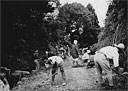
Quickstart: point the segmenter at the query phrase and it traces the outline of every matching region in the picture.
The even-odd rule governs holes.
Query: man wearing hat
[[[104,84],[103,85],[104,81],[104,78],[103,80],[102,76],[103,70],[105,72],[107,76],[106,76],[109,82],[109,87],[113,87],[112,71],[112,67],[110,67],[110,65],[109,60],[112,59],[113,61],[113,67],[115,67],[115,68],[119,66],[119,54],[121,50],[125,48],[124,44],[121,43],[117,45],[114,44],[113,46],[108,46],[104,47],[97,51],[95,55],[94,56],[94,60],[97,71],[98,76],[99,80],[99,81],[102,87]]]
[[[72,45],[71,46],[70,53],[72,57],[73,61],[73,66],[75,66],[75,64],[78,65],[78,60],[80,52],[79,53],[78,42],[77,40],[74,40]]]

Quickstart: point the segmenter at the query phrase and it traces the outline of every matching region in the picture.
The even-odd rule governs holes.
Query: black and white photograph
[[[0,91],[128,91],[128,55],[127,57],[128,49],[128,32],[127,34],[128,28],[127,16],[128,12],[127,7],[128,0],[1,0],[0,2],[1,6],[0,10],[1,30],[1,36],[0,67]]]

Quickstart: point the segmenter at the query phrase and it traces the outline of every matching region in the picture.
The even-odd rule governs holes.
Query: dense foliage
[[[80,44],[81,47],[86,47],[90,45],[92,45],[92,44],[97,42],[97,35],[99,31],[98,19],[96,14],[95,11],[95,10],[91,4],[88,4],[87,7],[84,7],[82,4],[78,3],[74,2],[76,3],[67,4],[69,3],[67,3],[61,7],[60,6],[59,15],[59,19],[63,25],[63,30],[65,33],[65,35],[69,35],[70,36],[70,40],[71,42],[75,39],[77,39]],[[88,40],[93,40],[91,41]]]
[[[33,1],[29,2],[29,1],[22,2],[24,1],[18,2],[2,2],[2,65],[0,66],[5,66],[13,70],[17,69],[26,70],[30,70],[34,68],[33,58],[33,54],[35,50],[39,50],[39,54],[40,58],[44,54],[46,50],[50,50],[56,52],[56,48],[55,47],[60,45],[64,45],[66,44],[65,40],[67,40],[71,42],[75,39],[78,39],[79,42],[81,47],[85,47],[97,42],[97,37],[99,29],[98,21],[97,16],[95,12],[95,10],[91,4],[88,4],[85,8],[82,4],[78,3],[66,4],[62,6],[60,6],[60,4],[58,0],[44,0],[40,1],[36,1],[38,2]],[[73,32],[71,31],[76,30]],[[88,41],[91,40],[93,41]]]
[[[86,47],[91,45],[94,44],[91,48],[95,51],[100,48],[107,45],[112,45],[113,43],[117,43],[122,42],[126,45],[127,41],[126,38],[127,30],[126,32],[127,26],[127,14],[126,1],[114,0],[109,3],[108,11],[107,12],[105,22],[105,27],[103,28],[99,28],[97,16],[95,12],[95,10],[91,4],[88,4],[85,8],[82,4],[78,3],[74,3],[70,4],[66,3],[65,5],[61,6],[58,0],[43,0],[45,1],[31,2],[2,2],[2,56],[2,66],[8,66],[9,68],[16,69],[30,67],[33,62],[33,55],[34,51],[38,49],[41,55],[38,56],[42,56],[44,53],[44,51],[49,50],[56,51],[55,46],[58,45],[65,45],[65,39],[67,42],[67,40],[71,42],[75,39],[78,39],[79,44],[80,42],[80,47]],[[53,1],[55,3],[49,3],[49,1]],[[98,36],[99,30],[101,31],[99,35]],[[9,63],[10,65],[6,64]],[[14,66],[17,65],[17,67]]]
[[[120,42],[125,44],[125,54],[127,53],[127,28],[128,28],[127,24],[128,26],[127,21],[127,1],[125,0],[113,0],[109,2],[108,10],[106,16],[105,23],[105,27],[103,28],[102,29],[99,35],[98,36],[98,43],[94,44],[91,48],[93,49],[91,50],[97,50],[102,47],[109,45],[113,45],[114,43],[116,44],[120,43]],[[127,58],[126,59],[127,55],[125,55],[120,59],[122,59],[122,62],[121,62],[123,66],[124,67],[126,68],[124,69],[128,69],[127,67],[128,63]]]
[[[39,53],[42,54],[44,53],[42,51],[48,50],[48,44],[50,39],[48,30],[49,26],[49,24],[51,29],[51,26],[55,26],[52,24],[50,26],[49,22],[45,21],[44,18],[48,12],[53,12],[54,8],[48,2],[48,0],[45,0],[41,1],[37,1],[39,2],[31,1],[32,2],[27,1],[23,2],[24,1],[18,2],[20,1],[14,2],[2,2],[2,43],[2,65],[0,66],[7,66],[8,68],[15,69],[20,69],[24,70],[25,69],[29,69],[34,67],[33,59],[33,55],[34,51],[38,49],[38,50],[43,53]]]

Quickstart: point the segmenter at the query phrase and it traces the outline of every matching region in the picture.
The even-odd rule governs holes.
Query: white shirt
[[[82,55],[82,60],[87,59],[89,59],[89,55],[86,51],[86,53],[84,53],[83,57]]]
[[[113,59],[113,62],[115,67],[119,66],[119,56],[118,49],[116,47],[108,46],[106,47],[104,47],[99,50],[99,51],[103,53],[108,57],[106,58]]]
[[[9,84],[6,84],[6,86],[0,78],[0,91],[10,91],[10,90],[9,87],[10,89]]]
[[[60,56],[51,56],[53,57],[49,57],[48,60],[52,60],[53,65],[56,61],[58,64],[64,61],[63,60]]]

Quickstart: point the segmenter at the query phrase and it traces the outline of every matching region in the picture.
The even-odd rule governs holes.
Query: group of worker
[[[119,55],[125,47],[123,43],[119,43],[118,45],[114,44],[113,46],[107,46],[100,49],[95,52],[95,55],[93,55],[92,60],[94,61],[98,76],[98,81],[101,86],[103,86],[105,81],[104,80],[102,77],[102,73],[105,72],[107,76],[106,76],[108,80],[109,84],[109,87],[113,87],[114,86],[112,76],[112,70],[113,68],[117,68],[119,65]],[[59,68],[62,75],[63,80],[63,84],[61,85],[66,85],[66,79],[64,70],[63,65],[63,58],[60,57],[62,56],[49,56],[51,57],[46,57],[42,58],[44,59],[45,66],[48,70],[48,75],[49,77],[50,69],[52,70],[52,83],[54,83],[55,75],[56,74],[57,74]],[[78,64],[79,52],[78,46],[77,44],[77,40],[74,40],[74,42],[71,46],[70,44],[70,54],[72,57],[72,59],[73,65],[77,65]],[[87,61],[87,59],[89,59],[88,53],[90,53],[89,49],[87,52],[83,54],[82,59],[83,60]],[[113,60],[113,65],[110,66],[110,61],[109,61],[110,59]]]
[[[114,44],[113,46],[107,46],[100,49],[96,51],[94,55],[91,57],[87,54],[91,52],[88,50],[84,53],[82,57],[82,61],[84,61],[88,62],[89,60],[90,59],[94,61],[98,76],[98,81],[101,86],[104,86],[105,81],[102,76],[103,72],[105,72],[109,83],[109,87],[113,87],[114,86],[112,76],[112,69],[117,68],[118,68],[119,64],[119,56],[122,51],[123,53],[123,50],[125,47],[123,43],[119,43],[118,45]],[[39,59],[37,58],[33,61],[37,64],[39,64],[38,61],[38,60],[42,60],[44,63],[45,68],[46,66],[48,78],[50,77],[50,70],[52,74],[51,77],[52,75],[52,84],[55,84],[54,80],[56,75],[57,73],[58,75],[58,71],[59,69],[62,75],[63,82],[62,85],[66,85],[66,80],[65,73],[63,65],[64,60],[63,59],[60,55],[48,55],[48,52],[46,52],[46,55]],[[79,56],[80,54],[77,43],[79,43],[75,39],[72,45],[70,45],[70,54],[72,58],[72,61],[73,65],[77,65],[79,60]],[[1,87],[3,83],[2,82],[2,78],[0,81],[0,85]],[[113,60],[113,65],[111,64],[110,66],[110,60]],[[39,69],[39,65],[37,65],[36,68],[37,69]],[[36,52],[38,52],[37,50]],[[36,53],[35,54],[36,56]]]

